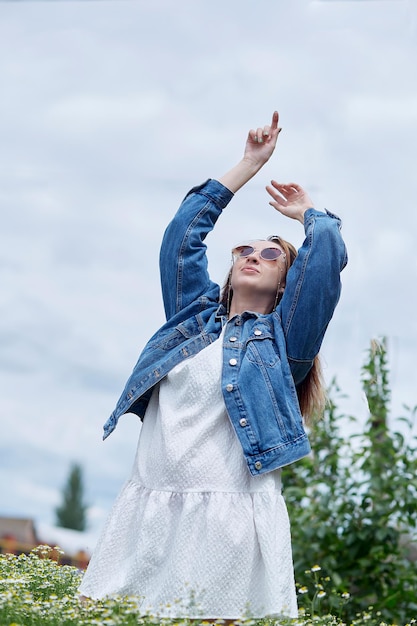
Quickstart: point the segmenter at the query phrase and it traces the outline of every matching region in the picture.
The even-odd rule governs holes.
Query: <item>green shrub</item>
[[[391,623],[404,624],[417,615],[417,564],[410,559],[410,542],[416,542],[417,506],[417,453],[416,438],[412,433],[416,410],[407,409],[408,417],[395,419],[394,424],[402,423],[402,432],[390,430],[388,423],[389,391],[386,340],[380,343],[372,342],[367,361],[362,369],[362,382],[369,406],[369,416],[363,430],[354,418],[339,414],[334,400],[330,400],[323,419],[314,426],[311,435],[313,455],[285,469],[283,480],[287,504],[292,524],[293,550],[296,578],[300,585],[313,593],[317,590],[311,580],[311,563],[318,563],[324,579],[330,578],[332,591],[321,598],[322,610],[336,613],[349,622],[372,605],[375,613]],[[334,382],[330,391],[330,397],[341,393]],[[350,594],[349,602],[344,604],[341,600],[343,594]],[[344,435],[343,428],[351,431],[354,425],[355,435]],[[301,607],[305,604],[302,593],[300,597]]]

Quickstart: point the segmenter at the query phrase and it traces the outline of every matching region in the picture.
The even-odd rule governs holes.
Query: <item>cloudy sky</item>
[[[403,414],[402,404],[417,405],[415,362],[417,351],[416,161],[417,151],[417,6],[414,0],[282,0],[212,0],[16,1],[0,1],[0,221],[0,360],[1,426],[0,453],[1,515],[29,516],[41,523],[51,523],[72,460],[84,466],[92,532],[98,530],[132,465],[139,427],[136,416],[124,416],[116,432],[103,444],[101,426],[110,414],[143,345],[163,321],[157,262],[159,244],[165,227],[188,189],[209,177],[219,177],[241,157],[248,129],[268,123],[276,107],[283,128],[275,155],[261,173],[236,195],[209,240],[209,261],[212,278],[221,282],[229,266],[229,248],[239,240],[279,232],[299,246],[304,238],[301,226],[273,212],[263,187],[272,178],[299,183],[308,189],[318,208],[326,207],[341,216],[351,261],[343,274],[343,294],[323,347],[326,379],[336,376],[345,397],[342,409],[364,418],[366,410],[358,378],[370,340],[385,334],[389,342],[393,416]]]

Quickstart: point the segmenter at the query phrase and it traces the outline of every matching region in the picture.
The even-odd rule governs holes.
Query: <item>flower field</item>
[[[77,590],[83,573],[71,566],[62,566],[54,559],[59,557],[60,549],[41,546],[29,554],[17,556],[10,554],[0,555],[0,626],[125,626],[163,624],[167,626],[174,623],[183,626],[195,626],[198,622],[194,620],[183,619],[173,621],[151,615],[142,615],[140,609],[140,598],[115,598],[99,601],[78,598]],[[310,589],[304,586],[299,589],[304,598],[310,596],[310,608],[301,610],[298,619],[282,618],[267,619],[256,621],[249,618],[238,622],[244,626],[312,626],[388,626],[370,611],[360,615],[348,625],[343,622],[335,615],[320,615],[320,600],[328,591],[319,577],[320,566],[313,566],[311,570],[312,584]],[[349,601],[347,593],[341,602]],[[411,620],[410,625],[417,624],[417,620]]]

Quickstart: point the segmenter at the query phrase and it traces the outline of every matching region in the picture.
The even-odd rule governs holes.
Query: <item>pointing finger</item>
[[[272,118],[271,129],[272,130],[276,130],[278,127],[279,115],[277,111],[274,111]]]

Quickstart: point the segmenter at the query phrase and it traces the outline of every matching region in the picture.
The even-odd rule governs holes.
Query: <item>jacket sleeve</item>
[[[340,219],[329,212],[323,213],[310,208],[305,214],[304,224],[306,237],[293,264],[288,272],[284,294],[278,309],[280,314],[286,340],[287,355],[295,383],[299,384],[304,379],[312,365],[314,358],[318,353],[327,328],[339,299],[341,290],[340,273],[347,263],[347,252],[340,233],[341,225]]]
[[[162,291],[166,317],[168,320],[204,295],[209,299],[218,300],[219,294],[219,286],[211,281],[208,272],[205,239],[207,235],[212,229],[222,211],[233,197],[233,193],[216,180],[208,180],[203,184],[190,190],[184,199],[179,209],[165,231],[160,252],[160,270]]]

